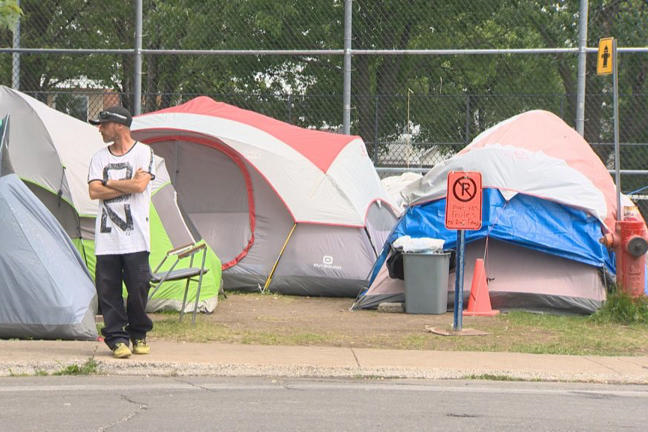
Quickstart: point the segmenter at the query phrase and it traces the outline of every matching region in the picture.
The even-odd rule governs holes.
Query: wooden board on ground
[[[425,326],[425,331],[433,333],[438,335],[447,336],[484,336],[490,334],[487,332],[470,328],[463,328],[459,331],[455,331],[454,329],[450,328],[433,327],[429,326]]]

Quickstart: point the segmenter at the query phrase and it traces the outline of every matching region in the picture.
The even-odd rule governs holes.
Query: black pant
[[[105,326],[102,331],[106,343],[111,349],[119,342],[128,343],[129,340],[144,339],[153,326],[152,322],[146,313],[146,309],[151,273],[149,263],[149,252],[145,251],[118,255],[97,255],[95,278],[99,300],[103,315]],[[125,284],[128,294],[125,308],[122,294],[122,280]]]

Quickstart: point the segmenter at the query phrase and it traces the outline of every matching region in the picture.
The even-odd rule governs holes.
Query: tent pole
[[[296,227],[296,223],[295,222],[289,233],[285,241],[275,262],[270,272],[264,285],[263,292],[266,292],[270,284],[275,271],[278,265],[280,259]]]
[[[364,230],[368,238],[373,251],[376,257],[377,258],[379,254],[378,253],[375,246],[372,238],[368,230],[365,225]]]

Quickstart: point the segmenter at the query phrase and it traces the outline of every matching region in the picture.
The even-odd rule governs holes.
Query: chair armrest
[[[185,257],[193,255],[201,250],[205,249],[206,247],[206,243],[202,243],[200,244],[180,253],[178,256],[179,259],[185,258]]]
[[[177,255],[182,253],[186,250],[189,249],[195,245],[195,243],[190,243],[192,244],[187,244],[183,246],[171,250],[167,252],[167,255]]]

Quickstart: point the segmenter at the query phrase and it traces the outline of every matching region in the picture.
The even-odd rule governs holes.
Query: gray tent
[[[58,222],[41,202],[15,174],[0,177],[0,237],[2,241],[0,245],[0,337],[25,337],[61,339],[97,339],[95,319],[97,308],[96,292],[91,278],[78,252]]]

